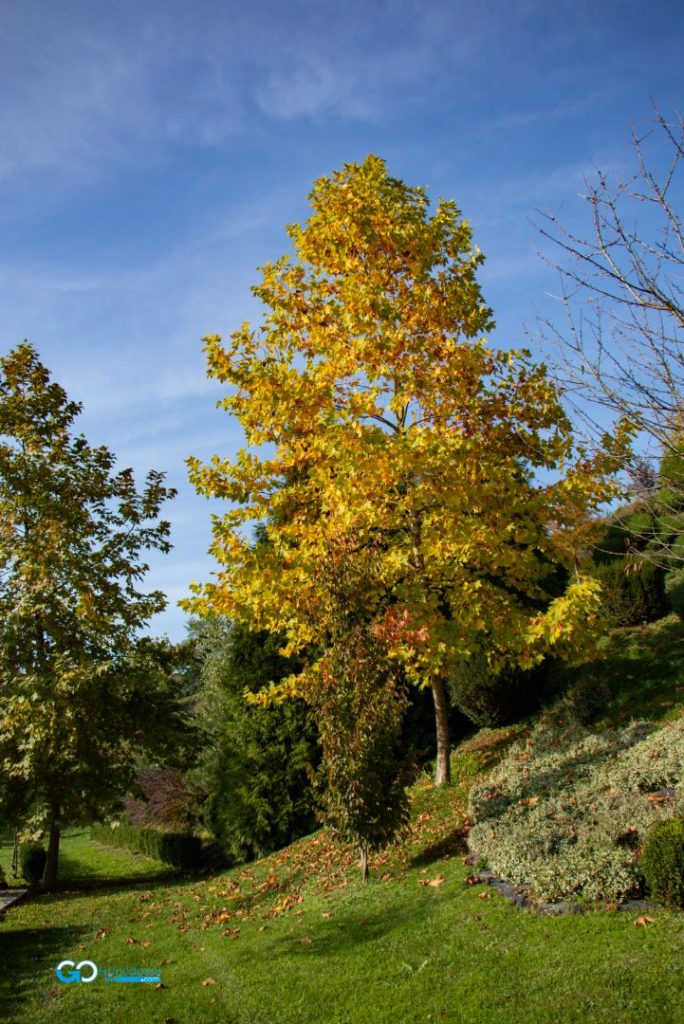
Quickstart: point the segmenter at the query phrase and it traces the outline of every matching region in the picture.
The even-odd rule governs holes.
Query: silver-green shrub
[[[608,730],[599,734],[586,734],[578,724],[546,716],[529,736],[509,753],[485,782],[474,787],[470,796],[470,848],[485,859],[496,875],[528,888],[534,898],[551,901],[570,899],[616,901],[642,892],[644,881],[638,858],[646,835],[654,822],[672,817],[684,787],[684,719],[659,728],[649,723],[635,723],[620,730]]]

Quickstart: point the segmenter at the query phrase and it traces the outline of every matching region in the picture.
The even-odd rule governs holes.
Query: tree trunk
[[[359,847],[359,860],[363,883],[368,883],[369,881],[368,848],[366,844],[362,843]]]
[[[444,685],[442,678],[437,678],[431,683],[435,713],[437,748],[437,753],[435,775],[435,784],[440,785],[450,782],[450,748],[447,703]]]
[[[60,839],[60,826],[54,820],[50,828],[50,835],[46,861],[44,870],[40,885],[41,891],[46,892],[52,891],[55,888],[57,880],[58,862]]]

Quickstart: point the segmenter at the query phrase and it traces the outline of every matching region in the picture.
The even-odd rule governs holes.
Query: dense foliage
[[[644,558],[629,560],[621,557],[599,564],[594,570],[594,576],[601,584],[602,612],[614,626],[629,626],[656,621],[667,612],[669,605],[665,589],[665,573],[662,567]]]
[[[476,654],[471,659],[455,664],[449,680],[449,694],[454,705],[477,727],[495,727],[517,721],[538,709],[545,695],[547,665],[543,662],[531,669],[511,668],[493,672],[483,654]]]
[[[262,266],[262,282],[252,290],[267,308],[263,324],[255,330],[245,323],[225,347],[220,337],[206,338],[210,375],[231,387],[221,405],[239,419],[248,445],[233,459],[189,460],[191,479],[200,493],[232,501],[231,511],[215,519],[213,552],[223,568],[216,582],[197,587],[189,608],[202,615],[212,609],[287,638],[289,654],[316,648],[324,658],[332,633],[323,564],[342,539],[375,566],[374,587],[366,591],[366,616],[394,634],[393,656],[402,661],[407,680],[433,690],[437,727],[437,781],[447,780],[449,739],[445,684],[452,664],[482,651],[494,673],[503,667],[533,667],[550,651],[563,657],[585,646],[593,630],[597,586],[580,575],[542,611],[534,607],[551,563],[573,568],[589,512],[614,493],[609,481],[626,433],[618,427],[610,455],[577,450],[555,386],[527,352],[493,350],[481,337],[493,324],[475,276],[484,257],[472,244],[471,229],[453,202],[440,200],[431,214],[427,193],[390,176],[381,158],[370,156],[314,183],[309,221],[288,228],[295,254]],[[301,694],[307,687],[301,673],[293,673],[268,692],[271,697]],[[243,528],[254,521],[266,524],[270,544],[256,550]]]
[[[219,618],[212,618],[191,628],[201,660],[202,685],[196,696],[196,719],[205,739],[198,765],[186,775],[189,788],[195,791],[200,813],[227,855],[238,862],[280,848],[315,827],[314,800],[309,774],[319,757],[315,727],[304,701],[297,700],[267,707],[254,706],[245,700],[245,692],[255,693],[292,672],[297,663],[279,654],[280,638]]]
[[[641,864],[648,889],[653,897],[670,906],[684,909],[684,819],[678,816],[669,820],[656,823],[649,833],[644,847]]]
[[[21,876],[32,885],[37,884],[42,878],[47,858],[47,853],[45,849],[41,844],[35,843],[25,843],[20,846],[19,855],[19,868]]]
[[[138,630],[167,603],[161,591],[141,592],[138,585],[148,568],[142,556],[148,549],[169,550],[169,523],[156,520],[162,503],[174,493],[164,486],[162,473],[149,472],[143,491],[137,491],[131,469],[114,472],[115,456],[105,447],[93,447],[71,429],[80,409],[51,378],[32,346],[24,343],[0,361],[0,796],[8,817],[33,836],[49,830],[49,847],[43,886],[50,889],[56,879],[60,829],[65,822],[91,820],[103,813],[134,783],[136,750],[166,751],[174,745],[174,702],[169,682],[170,652],[168,643],[139,637]]]
[[[406,686],[396,668],[388,666],[380,644],[367,627],[356,623],[339,636],[321,666],[321,679],[313,701],[323,754],[319,776],[323,821],[337,834],[359,847],[362,877],[368,880],[368,853],[389,843],[408,821],[410,804],[406,786],[410,780],[408,765],[398,752],[402,723],[407,701]]]

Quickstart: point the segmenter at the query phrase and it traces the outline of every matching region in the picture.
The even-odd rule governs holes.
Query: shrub
[[[452,702],[475,726],[493,728],[512,723],[525,717],[539,707],[544,697],[547,668],[545,663],[530,670],[510,669],[498,675],[493,675],[484,654],[475,654],[469,660],[458,663],[454,668],[449,683],[449,690]]]
[[[615,559],[595,566],[592,574],[601,582],[603,607],[608,618],[617,626],[630,626],[658,620],[668,611],[668,603],[665,592],[665,575],[662,568],[648,561],[628,562],[623,559]]]
[[[672,610],[678,615],[680,619],[684,619],[684,569],[680,569],[667,574],[665,582],[666,593]]]
[[[614,901],[641,892],[645,881],[638,854],[653,823],[673,816],[674,800],[660,792],[679,788],[684,781],[684,719],[658,729],[650,723],[637,723],[623,729],[588,735],[579,724],[563,732],[553,729],[544,717],[526,741],[514,748],[487,781],[471,789],[470,816],[474,823],[469,839],[473,852],[486,858],[495,873],[516,884],[528,886],[534,898],[549,900],[575,898]]]
[[[47,855],[46,851],[39,843],[26,843],[21,846],[19,858],[20,866],[20,872],[24,879],[32,885],[36,885],[41,880],[45,866]]]
[[[675,817],[669,820],[657,822],[651,829],[644,847],[641,864],[648,889],[653,897],[668,906],[684,908],[684,818]]]
[[[578,723],[585,726],[596,719],[609,703],[612,693],[610,686],[590,670],[576,679],[553,705],[544,711],[544,721],[554,728],[561,729],[574,728]]]
[[[3,889],[7,887],[7,883],[5,874],[3,869],[0,864],[0,889]]]
[[[201,859],[201,839],[190,835],[177,833],[165,833],[135,826],[120,826],[115,828],[105,825],[92,825],[91,830],[91,839],[98,842],[123,848],[146,855],[181,869],[191,869],[199,866]]]

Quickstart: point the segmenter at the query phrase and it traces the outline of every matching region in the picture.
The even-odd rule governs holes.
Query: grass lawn
[[[29,1022],[165,1022],[248,1024],[401,1024],[432,1021],[495,1022],[684,1022],[684,915],[652,911],[653,924],[634,925],[639,912],[598,911],[587,915],[550,918],[516,910],[488,888],[465,883],[470,870],[463,862],[463,809],[468,786],[493,756],[494,745],[454,755],[457,781],[446,790],[435,791],[424,778],[414,788],[414,824],[405,844],[382,854],[374,862],[372,883],[366,888],[358,881],[352,851],[336,845],[321,832],[255,864],[210,877],[154,880],[154,861],[92,845],[83,833],[73,832],[64,841],[65,862],[72,866],[63,891],[31,900],[7,913],[0,927],[0,955],[6,967],[0,978],[1,1018]],[[87,986],[58,984],[53,969],[63,959],[91,959],[101,968],[161,968],[163,986],[106,984],[101,977]],[[75,883],[80,870],[92,880],[98,874],[102,883],[85,892]]]
[[[63,842],[62,889],[53,895],[32,898],[0,918],[0,1019],[15,1022],[174,1024],[409,1024],[441,1021],[474,1024],[571,1024],[577,1022],[684,1024],[684,915],[649,909],[647,923],[637,921],[644,912],[601,909],[582,915],[546,917],[515,909],[488,887],[466,883],[472,869],[463,863],[468,787],[501,756],[517,729],[483,732],[462,744],[453,756],[454,784],[436,791],[425,776],[414,785],[412,826],[403,843],[374,858],[371,885],[361,885],[352,852],[319,832],[259,862],[211,876],[170,875],[156,861],[91,843],[85,831],[71,830]],[[662,719],[682,714],[682,624],[671,617],[643,630],[621,631],[610,659],[598,671],[610,680],[616,696],[605,718],[619,721],[631,713]],[[101,968],[158,968],[163,986],[106,984],[101,976],[91,984],[60,984],[53,973],[58,961],[91,959]],[[12,848],[2,845],[0,860],[7,869]]]
[[[89,841],[89,828],[74,828],[65,832],[61,844],[59,870],[61,888],[72,886],[87,888],[104,884],[113,887],[119,884],[125,884],[131,880],[162,879],[172,874],[167,866],[153,859],[114,848],[97,845]],[[13,848],[11,835],[7,832],[0,832],[0,865],[4,870],[9,885],[26,885],[25,881],[20,877],[16,879],[10,874]]]

